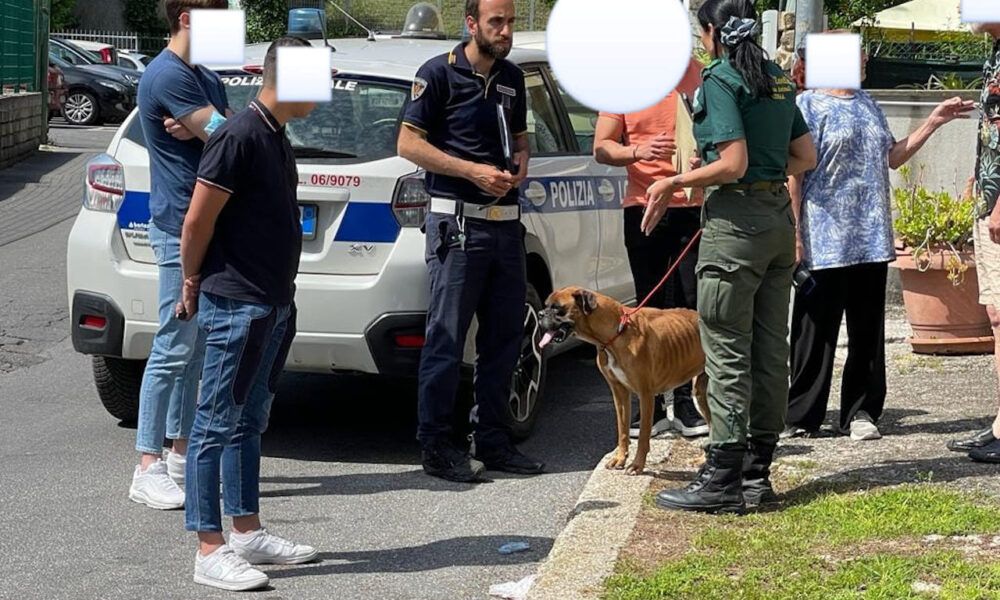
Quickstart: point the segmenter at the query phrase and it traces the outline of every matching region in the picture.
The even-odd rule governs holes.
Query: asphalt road
[[[522,448],[548,462],[549,474],[532,478],[498,476],[494,482],[470,487],[423,476],[415,439],[415,400],[411,386],[361,378],[285,375],[264,440],[262,471],[262,517],[271,530],[321,549],[321,561],[307,566],[266,568],[273,582],[262,598],[411,599],[482,599],[491,584],[519,579],[534,572],[561,530],[592,467],[614,443],[611,398],[586,348],[558,357],[550,363],[548,395],[534,435]],[[2,242],[4,230],[20,211],[18,201],[34,184],[28,181],[12,195],[2,193],[4,183],[17,187],[16,176],[0,171],[0,368],[0,594],[0,598],[208,598],[232,596],[192,583],[194,538],[183,530],[182,511],[158,512],[129,502],[126,495],[134,463],[134,430],[120,425],[101,408],[92,382],[89,359],[73,351],[68,335],[65,283],[65,244],[72,220],[37,223],[14,241]],[[50,137],[81,161],[104,148],[113,131],[53,128]],[[81,196],[81,176],[48,191],[64,208]],[[528,541],[529,552],[504,557],[496,549],[509,541]]]

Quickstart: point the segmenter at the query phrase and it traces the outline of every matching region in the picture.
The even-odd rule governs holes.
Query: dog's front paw
[[[645,468],[645,461],[641,461],[635,460],[630,464],[626,470],[626,474],[631,476],[640,475],[644,472]]]
[[[616,452],[605,464],[605,468],[611,470],[618,470],[623,469],[629,455],[621,453]]]

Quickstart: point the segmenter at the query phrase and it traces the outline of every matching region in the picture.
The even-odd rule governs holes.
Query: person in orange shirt
[[[681,92],[692,98],[701,81],[701,64],[692,59],[678,88],[657,104],[639,112],[624,114],[600,113],[595,132],[594,155],[596,161],[603,164],[627,167],[628,182],[623,211],[625,244],[639,302],[646,297],[657,284],[700,228],[701,195],[696,193],[689,199],[683,189],[676,193],[665,216],[649,237],[642,232],[641,227],[648,187],[658,180],[676,175],[672,160],[676,148],[675,139],[677,104]],[[653,436],[675,427],[683,436],[692,437],[708,434],[708,426],[694,407],[691,384],[674,389],[673,419],[669,419],[662,396],[655,403]],[[647,306],[655,308],[696,308],[696,281],[697,245],[695,245],[666,284],[650,300]],[[638,414],[629,431],[633,438],[638,436]]]

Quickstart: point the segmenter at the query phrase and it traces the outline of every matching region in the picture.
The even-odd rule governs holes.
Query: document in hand
[[[696,155],[697,144],[693,132],[693,124],[692,111],[689,98],[685,94],[678,92],[678,100],[676,104],[675,135],[676,150],[673,159],[673,167],[678,174],[690,171],[690,159]],[[693,192],[692,188],[685,188],[685,192],[690,200]]]

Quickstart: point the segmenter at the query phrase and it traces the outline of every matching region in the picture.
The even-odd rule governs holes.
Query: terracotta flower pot
[[[952,251],[935,248],[921,255],[919,261],[914,261],[911,248],[897,250],[897,259],[892,265],[900,270],[904,304],[913,335],[909,340],[914,352],[928,354],[985,354],[994,352],[994,344],[990,322],[984,306],[978,303],[979,290],[973,252],[961,252],[958,257],[966,268],[957,286],[948,279],[948,263],[956,257]]]

